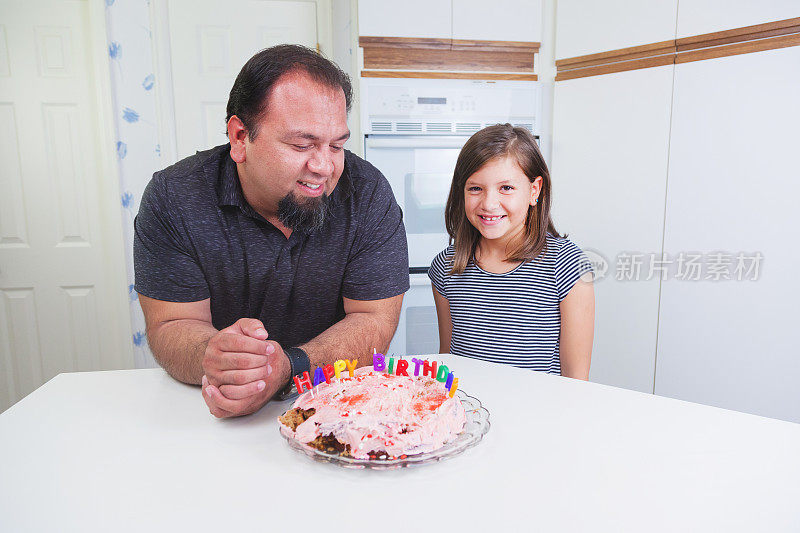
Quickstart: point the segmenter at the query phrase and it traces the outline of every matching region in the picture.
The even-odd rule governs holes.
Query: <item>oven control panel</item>
[[[457,124],[492,124],[500,122],[523,123],[528,124],[533,132],[541,103],[539,82],[523,81],[494,81],[361,78],[361,106],[362,129],[363,133],[418,133],[449,132],[444,126],[451,124],[450,132],[457,133]],[[425,126],[429,123],[440,125],[432,130]],[[420,124],[420,129],[415,129],[416,124]]]

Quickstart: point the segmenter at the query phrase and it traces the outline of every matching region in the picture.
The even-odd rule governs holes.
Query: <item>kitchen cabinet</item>
[[[490,5],[484,0],[452,0],[452,39],[502,41],[542,42],[542,0],[493,0]]]
[[[796,401],[796,384],[800,378],[800,360],[793,336],[796,299],[800,298],[794,272],[800,252],[789,243],[800,222],[793,200],[800,194],[795,158],[800,107],[795,96],[800,83],[800,47],[790,47],[687,62],[692,56],[679,56],[677,64],[561,81],[555,85],[553,162],[554,216],[558,229],[569,232],[578,245],[597,252],[611,263],[605,278],[596,281],[597,315],[591,380],[645,391],[650,365],[652,391],[661,395],[800,422],[800,403]],[[640,282],[620,281],[620,253],[626,253],[627,275],[631,275],[631,255],[641,254]],[[708,26],[687,31],[683,36],[728,28]],[[764,22],[740,19],[740,24]]]
[[[583,0],[559,0],[557,4],[556,35],[556,59],[563,59],[671,40],[675,38],[677,0],[649,0],[632,2],[628,0],[608,0],[601,2],[587,2]]]
[[[359,16],[359,36],[369,36],[504,41],[541,42],[542,28],[542,0],[495,0],[490,6],[483,0],[410,0],[402,2],[387,2],[383,0],[360,0],[358,4]]]
[[[401,2],[388,2],[384,0],[358,0],[358,13],[359,35],[365,36],[433,38],[450,39],[452,35],[451,0],[405,0]]]
[[[662,283],[655,393],[662,395],[800,422],[797,386],[800,381],[800,350],[795,336],[800,290],[796,281],[800,252],[796,245],[800,216],[795,204],[800,192],[797,167],[797,128],[800,118],[797,90],[800,85],[800,46],[676,65],[666,216],[665,250],[673,256],[685,251],[730,253],[732,280],[685,281],[671,279]],[[763,256],[756,281],[751,274],[738,281],[735,269],[740,251],[751,257],[758,253]],[[751,259],[745,266],[749,268],[757,263]]]
[[[657,336],[659,279],[641,265],[639,280],[616,279],[617,261],[626,261],[623,255],[658,253],[662,246],[664,206],[669,142],[669,117],[673,65],[660,67],[564,81],[556,84],[554,93],[552,174],[554,204],[553,216],[556,227],[584,249],[600,255],[607,261],[608,272],[595,282],[596,306],[595,338],[590,377],[591,381],[652,393]]]
[[[796,0],[772,0],[764,2],[755,2],[748,0],[681,0],[677,21],[677,37],[682,38],[749,26],[793,18],[800,17],[800,3]]]

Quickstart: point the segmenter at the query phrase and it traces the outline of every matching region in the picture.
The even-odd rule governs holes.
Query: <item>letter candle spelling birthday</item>
[[[426,360],[423,363],[423,376],[429,374],[431,378],[436,379],[437,373],[437,362],[430,362]]]
[[[404,359],[400,359],[397,363],[396,371],[396,375],[408,376],[409,375],[407,371],[408,366],[408,362]]]
[[[414,375],[418,377],[420,368],[423,367],[423,376],[427,375],[439,382],[444,384],[446,389],[449,391],[449,396],[453,397],[458,387],[458,378],[455,378],[454,373],[444,364],[439,365],[436,361],[431,362],[423,359],[412,358],[411,360],[415,366]],[[393,358],[389,359],[388,369],[384,354],[375,353],[373,356],[373,370],[379,372],[384,372],[397,375],[408,376],[408,362],[401,358],[397,360],[396,367]]]

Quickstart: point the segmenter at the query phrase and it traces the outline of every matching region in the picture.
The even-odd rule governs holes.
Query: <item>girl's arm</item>
[[[560,304],[561,323],[560,340],[560,351],[561,375],[578,379],[588,380],[591,358],[594,328],[594,300],[593,283],[579,280],[572,288]]]
[[[452,330],[452,325],[449,304],[448,300],[437,291],[432,285],[433,293],[436,307],[438,322],[439,338],[440,342],[439,353],[449,353],[450,349]]]

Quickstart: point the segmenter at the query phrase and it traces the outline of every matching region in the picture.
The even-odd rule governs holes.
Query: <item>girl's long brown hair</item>
[[[550,216],[551,202],[551,182],[548,169],[533,137],[526,129],[514,127],[510,124],[499,124],[479,130],[466,142],[458,157],[445,210],[445,225],[455,250],[451,273],[462,274],[476,251],[481,234],[468,220],[465,209],[465,186],[467,179],[489,161],[499,157],[509,156],[514,158],[523,172],[531,182],[541,175],[542,185],[536,206],[529,206],[525,224],[524,237],[521,243],[507,253],[506,261],[520,261],[536,259],[545,249],[547,234],[559,237]]]

